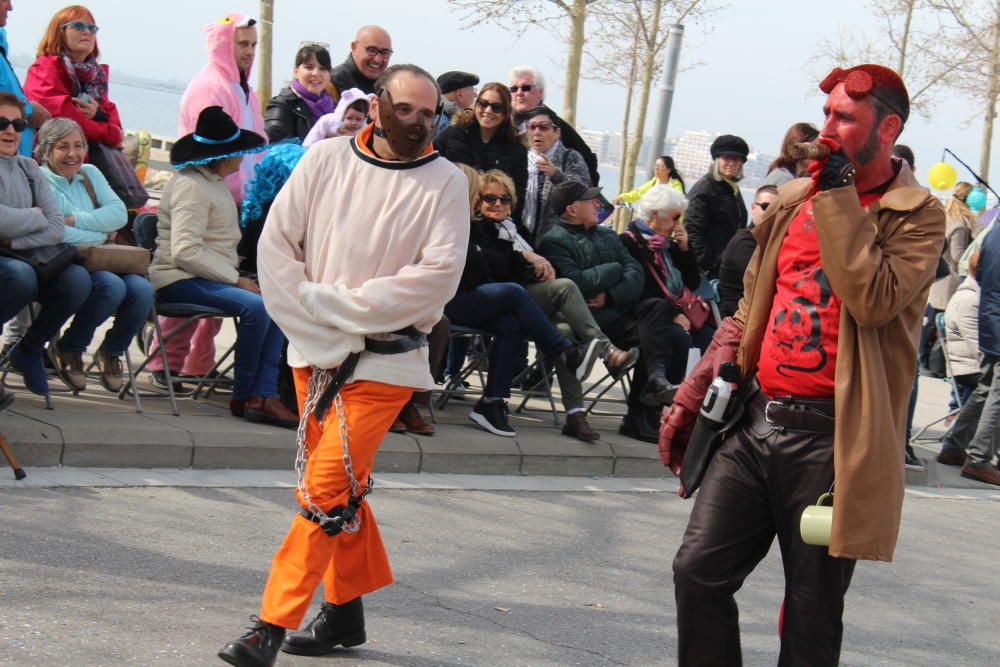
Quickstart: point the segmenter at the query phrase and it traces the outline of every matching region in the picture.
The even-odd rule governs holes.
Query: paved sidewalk
[[[166,399],[143,399],[144,412],[136,415],[132,401],[121,401],[96,386],[79,395],[53,394],[54,410],[46,410],[40,399],[21,390],[12,408],[0,415],[0,431],[7,437],[22,465],[32,474],[32,468],[159,469],[204,471],[210,476],[226,470],[291,470],[294,462],[294,432],[231,417],[225,395],[206,400],[181,399],[181,417],[172,416]],[[376,461],[376,473],[429,473],[579,477],[672,478],[660,462],[655,446],[617,435],[622,405],[601,404],[607,415],[590,417],[593,426],[601,433],[601,441],[588,444],[562,435],[542,401],[532,401],[530,413],[510,415],[518,434],[513,438],[498,437],[481,430],[467,418],[472,401],[453,401],[437,415],[436,434],[430,437],[388,434]],[[938,446],[932,441],[917,451],[930,462],[926,472],[907,472],[909,485],[983,488],[987,486],[959,477],[958,470],[932,462]],[[917,427],[942,415],[947,399],[947,385],[941,381],[922,378],[916,422]],[[945,426],[939,425],[928,434],[941,435]]]

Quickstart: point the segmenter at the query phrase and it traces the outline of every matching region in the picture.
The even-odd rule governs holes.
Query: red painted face
[[[848,159],[859,167],[871,162],[878,150],[877,126],[875,122],[875,113],[869,98],[858,100],[852,98],[845,92],[843,82],[832,90],[824,106],[825,119],[819,136],[832,139],[839,143]]]

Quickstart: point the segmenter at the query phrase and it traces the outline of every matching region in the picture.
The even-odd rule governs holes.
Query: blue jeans
[[[90,344],[97,327],[114,314],[114,323],[105,336],[101,349],[107,356],[120,357],[128,347],[133,336],[137,334],[150,312],[154,296],[152,285],[146,278],[135,274],[117,274],[106,271],[96,271],[91,273],[92,288],[90,294],[59,341],[59,348],[68,352],[84,352]]]
[[[562,336],[521,285],[514,283],[491,283],[478,286],[470,292],[456,295],[445,307],[445,314],[453,324],[484,329],[494,334],[495,338],[490,357],[490,366],[484,396],[492,398],[509,397],[511,383],[523,335],[533,339],[544,356],[554,360],[573,344]]]
[[[58,333],[61,325],[81,307],[91,290],[91,279],[89,274],[81,265],[71,264],[55,279],[43,286],[38,285],[37,274],[26,262],[0,256],[0,323],[6,323],[25,307],[36,301],[42,306],[22,339],[25,350],[38,350]]]
[[[158,290],[158,295],[166,301],[199,305],[215,308],[240,317],[235,352],[233,399],[245,400],[253,396],[276,397],[279,360],[285,338],[282,332],[267,314],[261,296],[233,285],[228,285],[201,278],[192,278],[175,282]]]

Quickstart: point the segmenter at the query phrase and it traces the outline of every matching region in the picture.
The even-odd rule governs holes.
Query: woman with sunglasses
[[[502,400],[509,395],[516,360],[523,336],[533,340],[545,356],[554,362],[567,412],[563,434],[586,441],[600,439],[585,419],[580,381],[588,375],[597,359],[602,358],[610,371],[623,373],[638,357],[638,352],[631,354],[613,347],[597,326],[577,286],[569,279],[557,279],[552,265],[531,250],[509,218],[515,196],[513,181],[504,172],[489,170],[479,178],[470,231],[470,248],[458,294],[445,306],[445,314],[453,324],[486,329],[496,334],[484,396],[470,414],[470,418],[494,434],[512,436],[516,433],[507,423]],[[550,318],[559,314],[568,323],[579,343],[575,345],[555,327]]]
[[[520,137],[512,118],[512,104],[510,92],[504,84],[491,82],[483,86],[474,104],[473,109],[462,112],[455,123],[438,134],[434,141],[434,145],[441,155],[454,163],[466,164],[481,172],[497,169],[511,177],[515,184],[517,205],[513,213],[514,219],[520,223],[522,202],[525,198],[528,174],[527,148]]]
[[[661,405],[658,394],[670,394],[685,378],[689,348],[697,347],[704,353],[716,330],[709,319],[697,330],[673,299],[680,298],[685,288],[693,291],[698,287],[701,278],[694,252],[689,248],[688,236],[680,220],[688,204],[686,197],[669,185],[659,184],[649,189],[638,201],[640,219],[634,220],[620,237],[626,249],[644,268],[645,280],[640,302],[650,299],[666,299],[672,310],[670,315],[672,322],[660,342],[661,348],[647,360],[648,382],[640,400],[647,405]]]
[[[49,391],[43,357],[44,345],[57,335],[63,323],[82,306],[91,291],[91,275],[81,266],[73,262],[48,282],[40,284],[36,270],[27,262],[17,257],[18,253],[57,244],[62,241],[64,224],[58,205],[47,180],[34,160],[18,154],[21,133],[27,126],[24,116],[24,105],[14,94],[0,91],[0,232],[0,320],[1,327],[33,302],[40,303],[40,308],[22,337],[10,351],[7,359],[11,365],[23,374],[25,386],[33,393],[47,395]]]
[[[329,52],[323,45],[311,42],[301,46],[295,56],[292,81],[269,101],[264,115],[265,131],[271,144],[290,138],[304,140],[318,119],[335,111],[335,104],[327,90],[331,75],[332,65]]]
[[[122,123],[116,106],[108,97],[108,66],[98,63],[99,54],[97,35],[99,29],[91,12],[81,5],[71,5],[57,12],[50,21],[38,48],[36,61],[29,68],[24,85],[25,92],[29,98],[40,102],[56,117],[70,118],[81,126],[89,143],[100,143],[120,148],[123,140]]]

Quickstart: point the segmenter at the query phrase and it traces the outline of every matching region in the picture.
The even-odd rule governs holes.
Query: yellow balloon
[[[934,190],[945,191],[950,190],[955,184],[957,180],[957,174],[956,170],[951,164],[940,162],[933,165],[928,172],[928,179],[931,186]]]

